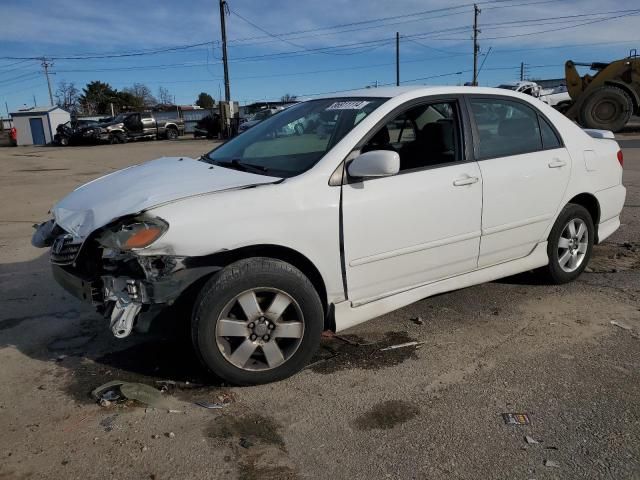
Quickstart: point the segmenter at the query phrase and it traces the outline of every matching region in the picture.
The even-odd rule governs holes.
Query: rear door
[[[482,200],[482,184],[478,165],[465,154],[461,111],[457,101],[430,101],[426,100],[399,110],[376,129],[372,130],[359,148],[360,152],[375,150],[393,150],[400,154],[400,173],[393,176],[371,179],[351,179],[342,189],[344,255],[349,299],[355,304],[362,303],[444,278],[474,270],[477,266]]]
[[[546,230],[557,214],[570,178],[571,159],[559,135],[544,115],[528,103],[508,97],[468,96],[468,101],[473,123],[475,157],[478,161],[483,181],[482,235],[480,249],[479,266],[483,267],[523,257],[531,253],[536,244],[544,240]]]
[[[159,132],[157,130],[156,120],[151,113],[142,113],[141,115],[143,135],[154,135]]]

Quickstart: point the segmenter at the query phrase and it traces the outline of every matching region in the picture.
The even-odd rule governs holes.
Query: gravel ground
[[[311,366],[292,378],[276,384],[247,388],[230,388],[207,377],[176,330],[160,329],[150,335],[114,340],[101,317],[54,285],[44,253],[30,246],[31,224],[45,219],[50,206],[73,187],[112,170],[164,155],[198,156],[214,145],[207,141],[141,142],[124,145],[67,148],[29,147],[0,149],[0,378],[0,479],[46,478],[207,479],[361,479],[640,479],[640,135],[630,132],[619,136],[625,155],[625,178],[628,194],[620,230],[606,243],[595,248],[590,271],[568,286],[546,286],[535,275],[526,274],[426,299],[346,332],[343,338],[327,338]],[[88,395],[94,387],[116,378],[158,386],[163,380],[179,414],[129,403],[100,407]],[[530,425],[505,425],[501,413],[527,413]],[[380,352],[381,347],[413,340],[425,342],[420,348]],[[196,400],[218,401],[230,401],[222,410],[207,410],[192,404]],[[631,329],[610,324],[612,320]]]

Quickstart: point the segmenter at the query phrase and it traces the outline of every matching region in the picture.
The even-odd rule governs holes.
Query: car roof
[[[312,98],[356,98],[360,97],[381,98],[391,98],[403,96],[407,99],[418,97],[433,95],[462,94],[483,94],[507,96],[511,96],[523,98],[522,94],[508,90],[488,87],[456,86],[395,86],[389,87],[368,88],[322,95]]]

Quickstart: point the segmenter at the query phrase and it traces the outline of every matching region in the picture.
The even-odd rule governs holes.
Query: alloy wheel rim
[[[589,234],[587,225],[581,218],[575,218],[568,221],[563,230],[558,241],[557,256],[559,265],[564,272],[571,273],[577,270],[582,264],[588,249],[589,241]]]
[[[215,331],[217,347],[225,359],[237,368],[252,371],[265,371],[279,367],[289,360],[299,349],[304,333],[304,321],[302,312],[296,301],[284,291],[272,288],[255,288],[243,292],[235,296],[224,308],[218,318]]]

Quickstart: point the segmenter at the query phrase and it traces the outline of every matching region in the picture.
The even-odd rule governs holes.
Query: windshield
[[[131,115],[130,113],[121,113],[116,116],[105,120],[107,122],[119,123],[123,123],[127,118],[127,117]]]
[[[252,120],[263,120],[271,116],[272,114],[272,112],[268,110],[264,111],[262,111],[255,114],[251,119]]]
[[[281,177],[291,177],[304,172],[314,165],[340,140],[363,119],[388,99],[382,98],[355,98],[351,97],[314,100],[297,104],[272,116],[211,152],[202,157],[203,161],[241,170]]]

